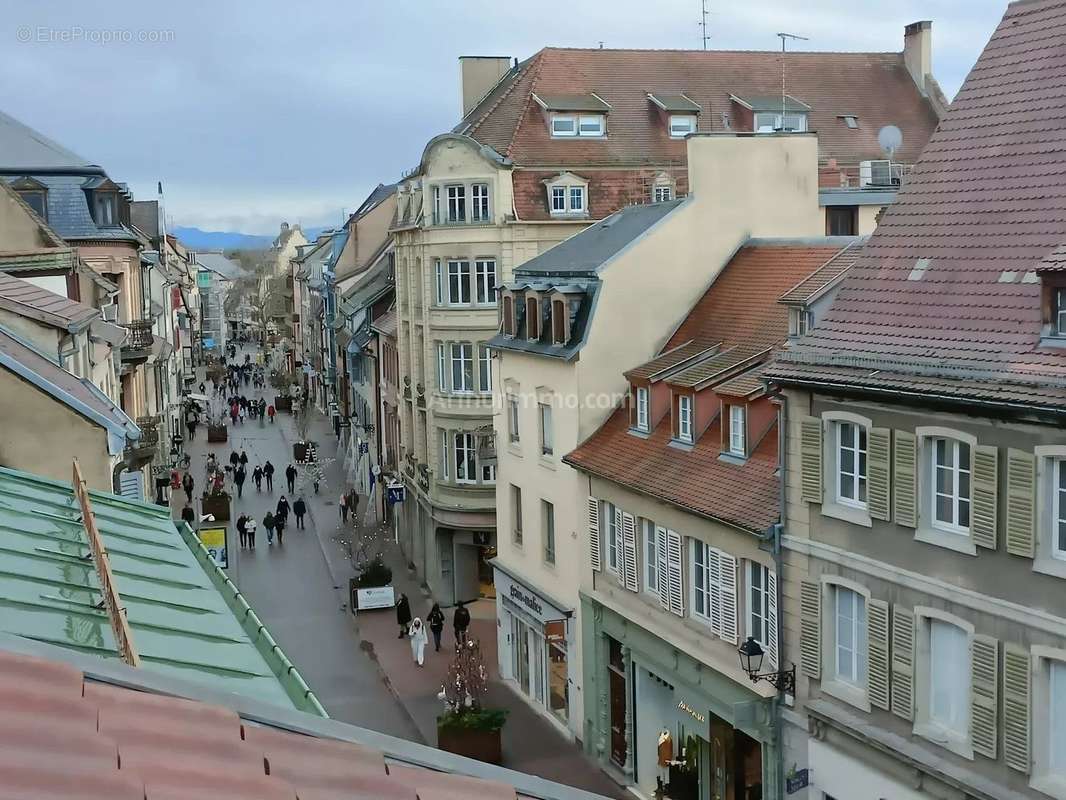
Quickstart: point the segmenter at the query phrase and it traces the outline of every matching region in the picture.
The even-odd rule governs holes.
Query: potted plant
[[[350,579],[351,605],[353,612],[394,607],[396,603],[394,589],[392,585],[392,571],[380,555],[359,566],[357,577]]]
[[[208,473],[206,485],[201,501],[202,514],[207,515],[213,515],[216,522],[228,522],[230,518],[230,496],[225,487],[225,473],[222,467],[216,466]]]
[[[289,394],[291,385],[295,383],[297,379],[297,373],[280,370],[275,370],[271,372],[269,379],[271,385],[277,392],[274,403],[276,410],[279,412],[283,411],[292,413],[292,396]]]
[[[478,640],[469,639],[456,644],[455,656],[448,668],[445,682],[438,696],[445,701],[445,711],[437,720],[437,747],[442,750],[497,765],[502,763],[502,729],[506,720],[507,710],[484,708],[480,701],[487,690],[488,676]]]
[[[296,425],[298,441],[293,444],[293,455],[296,462],[302,464],[310,464],[317,461],[317,444],[309,439],[310,425],[310,416],[305,408],[296,418]]]

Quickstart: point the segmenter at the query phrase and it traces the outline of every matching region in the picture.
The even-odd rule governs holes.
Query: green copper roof
[[[182,522],[176,526],[166,509],[92,491],[91,502],[142,667],[206,683],[218,689],[326,716],[322,707],[225,574],[214,566],[198,539]],[[0,467],[0,630],[117,660],[118,651],[106,612],[95,607],[102,600],[99,583],[71,485]]]

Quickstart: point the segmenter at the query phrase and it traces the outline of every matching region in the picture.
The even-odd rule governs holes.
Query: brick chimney
[[[925,20],[909,24],[905,27],[903,56],[905,64],[913,80],[923,95],[929,95],[930,87],[926,77],[932,74],[932,21]]]
[[[460,96],[462,117],[465,117],[490,90],[495,86],[511,67],[511,58],[496,56],[460,56],[459,60],[460,66]]]

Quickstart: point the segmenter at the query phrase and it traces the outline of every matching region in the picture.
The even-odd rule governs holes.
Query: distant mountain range
[[[175,236],[188,248],[194,251],[249,249],[264,249],[270,247],[275,237],[274,235],[257,235],[225,231],[205,231],[195,227],[186,227],[176,226],[168,232]],[[321,227],[304,228],[304,235],[312,242],[325,228]]]

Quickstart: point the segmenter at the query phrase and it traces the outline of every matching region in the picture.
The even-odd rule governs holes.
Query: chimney
[[[927,78],[932,72],[932,22],[928,20],[911,23],[905,27],[903,56],[905,64],[913,80],[923,95],[928,95],[929,89]]]
[[[500,80],[509,71],[511,64],[511,57],[489,56],[462,56],[458,58],[460,63],[461,103],[462,116],[465,117],[477,104]]]

